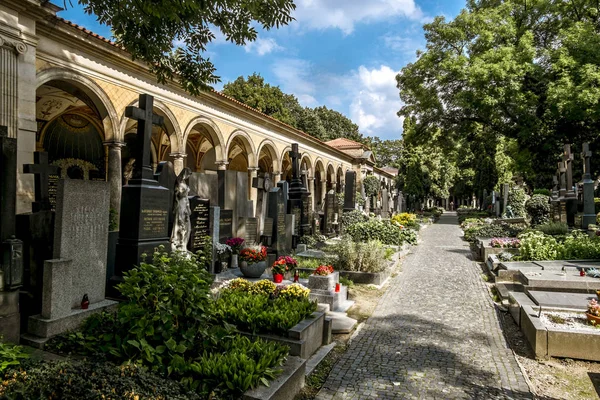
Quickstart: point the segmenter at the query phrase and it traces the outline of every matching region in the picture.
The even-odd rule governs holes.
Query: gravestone
[[[310,231],[309,214],[309,203],[308,198],[310,194],[302,179],[299,164],[300,153],[299,152],[297,143],[292,143],[292,149],[289,153],[292,165],[292,176],[289,191],[289,209],[290,213],[296,216],[296,220],[297,228],[294,234],[297,236],[302,236]]]
[[[345,178],[344,201],[344,211],[353,211],[356,206],[356,171],[346,171]]]
[[[240,218],[238,221],[238,236],[244,239],[247,244],[258,243],[258,218],[251,217],[247,218]]]
[[[298,229],[296,221],[296,216],[293,214],[285,214],[285,245],[283,254],[280,253],[279,256],[284,255],[289,255],[292,251],[295,244],[294,237],[298,237],[296,233]]]
[[[209,226],[210,234],[212,241],[212,255],[209,266],[209,272],[215,274],[215,262],[217,259],[216,249],[216,245],[219,241],[220,233],[220,207],[216,206],[211,206],[209,214]]]
[[[147,254],[146,260],[150,260],[155,248],[162,245],[166,250],[170,249],[169,226],[171,191],[167,188],[160,186],[153,176],[151,165],[151,158],[150,149],[151,145],[152,125],[163,125],[163,118],[153,113],[153,96],[142,94],[139,98],[139,108],[131,106],[126,107],[126,117],[134,119],[138,121],[136,138],[137,144],[134,148],[133,158],[136,160],[132,176],[127,185],[123,186],[120,217],[120,226],[115,269],[115,276],[111,278],[110,285],[112,287],[122,281],[123,272],[128,271],[134,266],[143,261],[142,254]],[[116,296],[121,296],[115,289],[112,294]]]
[[[382,212],[381,214],[382,218],[389,218],[389,195],[387,189],[383,189],[381,192],[382,200]]]
[[[334,220],[335,209],[335,202],[336,200],[335,193],[332,189],[326,194],[325,203],[324,217],[323,230],[323,234],[327,236],[331,236],[335,233],[332,224]]]
[[[154,178],[162,188],[163,187],[169,189],[170,193],[168,210],[173,210],[174,196],[174,190],[177,178],[173,164],[169,161],[163,161],[158,164],[154,177]],[[169,211],[168,223],[168,227],[169,237],[171,236],[174,220],[174,213]]]
[[[286,233],[285,228],[285,217],[287,213],[287,197],[288,183],[285,181],[281,181],[277,183],[277,187],[272,188],[269,193],[268,202],[268,208],[267,213],[268,217],[272,219],[273,223],[270,250],[279,254],[285,252],[285,237]]]
[[[210,200],[210,204],[217,205],[219,204],[218,189],[218,177],[216,173],[201,173],[193,172],[189,179],[189,183],[190,191],[201,198]]]
[[[264,223],[265,218],[267,214],[268,194],[273,185],[271,179],[270,174],[267,172],[260,176],[253,178],[252,185],[257,191],[256,218],[257,218],[258,226],[257,230],[259,235],[265,234]],[[269,230],[269,237],[271,233]]]
[[[591,170],[590,161],[592,154],[589,148],[589,143],[584,143],[582,147],[583,171],[583,206],[582,229],[588,229],[589,224],[595,224],[596,220],[594,198],[594,182],[591,178]]]
[[[264,232],[260,237],[260,243],[265,246],[270,247],[272,246],[272,238],[274,222],[273,223],[273,218],[267,217],[264,220],[263,230]]]
[[[569,143],[564,145],[563,159],[565,172],[566,188],[566,193],[564,197],[567,223],[570,227],[574,227],[575,223],[575,217],[577,213],[577,195],[573,185],[572,165],[573,157]]]
[[[109,182],[83,180],[61,179],[58,185],[56,219],[54,238],[54,260],[49,260],[44,263],[42,305],[41,314],[29,317],[28,332],[32,335],[43,338],[47,338],[74,328],[90,313],[99,311],[117,303],[105,299],[105,295],[110,197]],[[82,311],[81,304],[85,294],[89,300],[89,308]]]
[[[233,210],[226,210],[220,209],[219,228],[219,242],[224,243],[228,239],[233,237]]]
[[[210,200],[201,198],[198,196],[192,196],[189,198],[191,213],[190,219],[191,223],[191,231],[190,240],[188,246],[189,251],[195,254],[199,251],[203,249],[205,236],[206,237],[211,235],[210,226]]]
[[[30,173],[35,175],[35,200],[32,204],[32,208],[33,212],[49,210],[54,210],[56,202],[55,192],[55,188],[52,182],[55,176],[57,178],[60,172],[60,168],[59,167],[48,164],[48,153],[44,152],[34,152],[34,164],[29,164],[23,165],[23,173]]]
[[[241,172],[230,170],[217,170],[218,182],[218,199],[221,210],[231,210],[233,215],[232,224],[232,234],[236,236],[237,228],[237,219],[243,217],[248,217],[248,176],[246,172]]]

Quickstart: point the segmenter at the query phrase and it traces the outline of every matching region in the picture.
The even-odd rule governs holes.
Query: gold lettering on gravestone
[[[154,209],[141,209],[142,225],[142,230],[145,234],[161,236],[161,235],[165,235],[165,229],[167,222],[168,213],[166,210]]]
[[[57,190],[59,178],[59,177],[60,176],[52,174],[48,175],[48,198],[51,208],[52,212],[56,210]]]

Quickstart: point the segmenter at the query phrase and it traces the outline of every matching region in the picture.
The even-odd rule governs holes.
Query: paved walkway
[[[421,231],[421,242],[405,260],[400,274],[394,279],[372,315],[353,341],[345,354],[334,367],[318,396],[318,400],[341,399],[528,399],[532,397],[511,350],[507,348],[493,305],[490,300],[478,266],[471,260],[468,243],[461,240],[456,213],[442,215],[439,222]]]

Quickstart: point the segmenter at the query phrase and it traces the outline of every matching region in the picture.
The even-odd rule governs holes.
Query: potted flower
[[[276,283],[280,283],[283,281],[284,275],[289,269],[284,257],[282,257],[284,256],[280,257],[274,262],[272,266],[273,280]]]
[[[227,264],[226,260],[228,255],[231,251],[231,247],[226,244],[220,243],[215,243],[215,250],[218,260],[215,266],[215,273],[219,273],[227,270]]]
[[[589,301],[587,310],[586,315],[588,321],[594,325],[599,325],[600,323],[600,305],[597,301],[596,299],[593,299]]]
[[[264,272],[266,268],[267,248],[259,244],[260,245],[246,247],[241,250],[239,256],[240,260],[239,265],[240,270],[244,276],[254,278],[260,277]]]
[[[238,268],[238,255],[244,243],[244,239],[237,237],[235,238],[230,238],[225,242],[231,249],[231,258],[230,267],[233,268]]]

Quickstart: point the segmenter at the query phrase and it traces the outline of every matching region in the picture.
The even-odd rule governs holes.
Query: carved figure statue
[[[511,206],[509,204],[506,208],[505,218],[512,219],[510,218],[515,218],[515,216]]]
[[[192,174],[190,168],[184,168],[177,178],[174,190],[174,199],[173,208],[174,220],[171,238],[171,242],[172,250],[175,251],[187,252],[187,245],[189,241],[191,233],[191,219],[190,221],[191,211],[188,196],[190,190],[187,181]]]
[[[124,168],[123,175],[123,185],[127,185],[130,179],[132,178],[134,169],[135,160],[134,158],[130,158]]]

